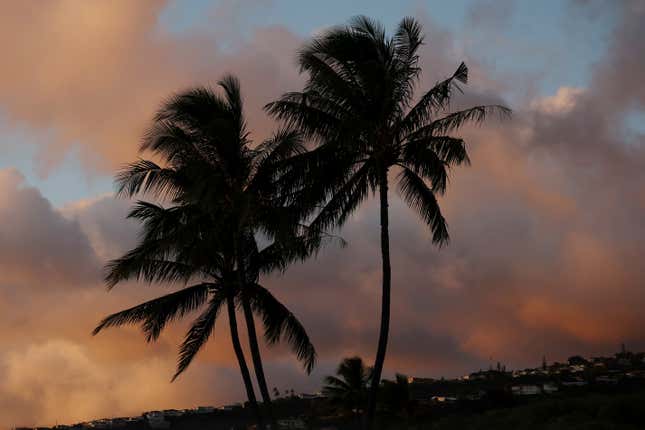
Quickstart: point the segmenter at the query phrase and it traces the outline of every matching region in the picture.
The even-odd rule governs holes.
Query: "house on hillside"
[[[214,408],[216,407],[208,406],[199,406],[193,411],[197,414],[203,414],[214,413],[216,409]]]
[[[145,419],[149,427],[153,429],[169,429],[171,423],[165,419],[165,414],[161,411],[151,411],[144,414]]]
[[[301,418],[293,417],[287,417],[289,418],[280,419],[277,421],[279,429],[298,430],[303,429],[303,430],[307,428],[306,424]]]
[[[511,392],[515,395],[536,395],[541,394],[542,390],[539,386],[530,384],[524,384],[520,385],[513,385],[511,388]]]
[[[552,383],[548,382],[550,383],[545,383],[542,385],[542,389],[545,394],[551,394],[558,391],[558,387],[556,384]]]

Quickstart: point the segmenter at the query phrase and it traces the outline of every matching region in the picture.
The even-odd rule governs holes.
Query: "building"
[[[596,381],[597,382],[603,384],[616,384],[618,383],[618,379],[614,377],[602,375],[603,376],[599,376],[595,379]]]
[[[278,427],[281,429],[290,429],[288,430],[295,429],[293,430],[300,429],[306,429],[306,423],[302,419],[295,417],[291,417],[287,418],[278,420]]]
[[[539,386],[535,385],[515,385],[511,387],[511,390],[514,395],[536,395],[541,394],[542,391]]]
[[[170,428],[170,422],[166,420],[163,412],[159,411],[153,411],[143,414],[146,420],[148,425],[153,429],[166,429]]]
[[[432,396],[431,399],[433,402],[442,403],[447,403],[456,402],[457,398],[453,396]]]
[[[195,413],[200,414],[214,413],[216,409],[214,408],[216,407],[208,406],[198,406],[194,411]],[[227,407],[226,406],[221,409],[230,408],[232,409],[232,405]],[[231,409],[227,409],[225,410],[229,410]]]
[[[586,384],[588,383],[580,378],[575,378],[577,379],[566,380],[561,382],[562,386],[569,387],[576,387],[588,385]]]
[[[558,391],[558,386],[553,383],[545,383],[542,385],[542,389],[545,394],[551,394]]]
[[[327,397],[322,394],[323,393],[316,393],[310,394],[306,393],[302,393],[297,396],[301,399],[310,400],[312,400],[323,399]]]

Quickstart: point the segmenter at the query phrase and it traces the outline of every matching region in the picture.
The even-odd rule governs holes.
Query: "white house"
[[[537,395],[541,393],[541,390],[539,386],[535,385],[516,385],[511,387],[511,390],[514,395]]]
[[[558,391],[558,386],[552,383],[544,383],[542,387],[544,393],[549,394],[553,393]]]
[[[278,420],[278,427],[281,429],[306,429],[306,423],[302,419],[295,417],[291,417],[287,418]]]
[[[163,412],[159,411],[153,411],[143,414],[149,426],[153,429],[166,429],[170,428],[170,422],[166,420]]]

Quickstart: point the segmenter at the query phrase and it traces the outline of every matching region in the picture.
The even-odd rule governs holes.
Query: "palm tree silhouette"
[[[436,197],[445,193],[450,167],[469,162],[464,140],[449,135],[467,122],[480,123],[491,113],[509,116],[510,110],[501,106],[475,106],[461,111],[450,111],[449,103],[459,83],[467,83],[468,70],[465,64],[461,64],[453,75],[438,83],[413,104],[415,89],[421,71],[418,62],[418,50],[423,41],[421,26],[412,18],[403,18],[393,37],[388,37],[380,24],[360,15],[352,20],[348,26],[336,27],[313,39],[300,52],[298,58],[301,70],[309,75],[303,91],[288,93],[265,107],[269,113],[302,131],[318,145],[310,152],[294,157],[289,175],[292,189],[300,191],[299,200],[304,211],[326,202],[310,226],[321,229],[342,225],[369,195],[378,191],[380,202],[382,271],[382,302],[380,334],[368,399],[366,427],[371,428],[374,417],[376,397],[386,353],[390,316],[391,270],[389,248],[388,190],[391,170],[397,170],[395,180],[401,197],[429,226],[436,244],[445,244],[450,237]]]
[[[359,357],[351,357],[343,360],[337,369],[336,376],[329,376],[325,377],[323,389],[323,393],[334,403],[341,406],[345,411],[349,411],[353,416],[359,416],[366,406],[367,392],[367,388],[370,377],[371,369],[365,366],[363,360]]]
[[[405,375],[396,373],[394,380],[383,380],[381,390],[381,402],[384,408],[389,413],[405,419],[409,417],[413,409],[413,403],[411,398],[410,385],[408,381],[408,377]]]
[[[302,152],[302,142],[298,133],[288,130],[279,131],[271,138],[252,150],[244,122],[239,82],[229,75],[218,83],[225,93],[221,96],[206,88],[191,89],[170,99],[159,110],[140,148],[163,160],[164,165],[142,159],[130,165],[117,176],[118,194],[126,196],[146,195],[172,203],[167,208],[153,202],[139,201],[128,216],[142,222],[143,232],[138,246],[107,266],[106,282],[110,288],[123,281],[133,279],[151,282],[185,282],[199,280],[196,284],[107,317],[94,329],[94,335],[107,327],[141,323],[148,342],[156,340],[166,324],[204,306],[205,310],[194,322],[181,345],[175,379],[185,370],[209,337],[221,308],[226,305],[232,341],[250,404],[257,415],[260,427],[264,427],[239,338],[236,317],[236,304],[242,308],[248,331],[252,359],[263,400],[273,422],[269,396],[256,335],[253,313],[260,315],[265,328],[265,339],[272,344],[285,337],[309,373],[312,369],[317,355],[304,329],[295,316],[258,282],[260,274],[285,269],[293,260],[305,258],[319,246],[320,238],[300,224],[281,196],[278,181],[281,166],[289,156]],[[260,249],[256,236],[260,235],[271,244]]]

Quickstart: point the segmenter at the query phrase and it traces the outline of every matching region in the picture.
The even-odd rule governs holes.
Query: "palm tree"
[[[308,372],[313,369],[316,353],[304,329],[292,313],[258,282],[260,274],[284,269],[292,261],[307,257],[319,244],[320,236],[311,234],[294,217],[281,196],[277,181],[281,167],[286,159],[302,150],[302,143],[298,133],[284,129],[254,149],[250,148],[243,115],[239,84],[235,78],[227,76],[218,83],[224,91],[223,97],[206,88],[197,88],[180,94],[167,101],[158,112],[141,145],[141,151],[151,151],[164,165],[142,159],[129,165],[117,178],[118,194],[130,197],[144,194],[172,204],[167,208],[154,203],[139,201],[129,215],[143,223],[143,232],[139,245],[122,257],[108,264],[106,280],[109,288],[128,279],[140,279],[150,282],[169,282],[199,280],[196,284],[107,317],[94,329],[94,334],[110,326],[141,323],[148,342],[156,340],[167,323],[205,305],[207,309],[194,321],[181,346],[175,379],[185,370],[209,337],[221,308],[226,305],[232,341],[249,400],[263,426],[239,337],[236,319],[236,305],[242,308],[248,330],[251,354],[263,401],[271,417],[270,400],[256,335],[253,313],[259,314],[265,326],[265,338],[270,344],[286,338]],[[260,249],[256,236],[261,234],[270,245]]]
[[[409,417],[413,408],[413,403],[411,398],[410,385],[408,381],[408,377],[405,375],[396,373],[395,380],[383,380],[381,390],[381,402],[384,408],[390,413],[394,415],[399,415],[405,418]]]
[[[324,381],[323,394],[329,398],[334,403],[339,405],[345,410],[349,411],[352,415],[357,416],[364,410],[367,396],[367,387],[370,377],[371,369],[365,366],[363,360],[359,357],[351,357],[343,360],[337,369],[336,376],[327,376]]]
[[[381,326],[368,403],[366,427],[371,428],[374,416],[376,397],[385,357],[389,330],[391,275],[389,244],[388,194],[390,181],[394,180],[403,199],[429,226],[435,244],[443,245],[449,240],[448,230],[436,197],[445,193],[450,167],[469,163],[464,140],[449,135],[467,123],[482,123],[491,112],[509,116],[510,110],[501,106],[475,106],[464,110],[450,111],[449,103],[459,83],[467,83],[468,70],[463,62],[453,75],[435,85],[414,103],[414,91],[421,71],[418,65],[418,50],[423,42],[421,27],[412,17],[401,21],[393,37],[388,37],[380,24],[361,16],[353,19],[348,26],[334,28],[313,39],[300,51],[298,59],[301,71],[309,75],[303,91],[288,93],[265,107],[270,114],[299,129],[317,145],[314,150],[294,157],[287,176],[304,213],[322,202],[326,203],[310,226],[320,230],[342,225],[369,195],[378,191],[380,206],[382,273]]]

